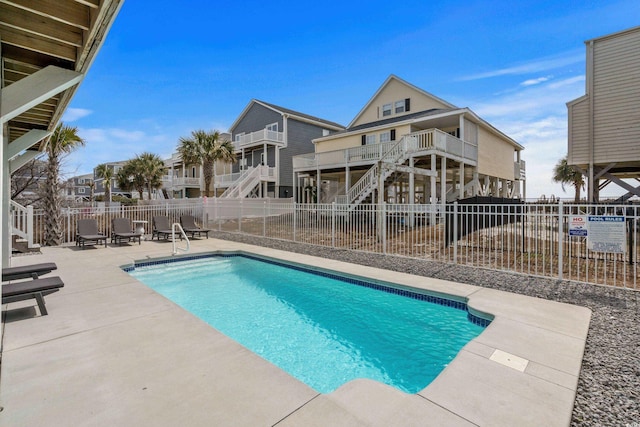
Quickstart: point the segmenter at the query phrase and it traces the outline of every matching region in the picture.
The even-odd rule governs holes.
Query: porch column
[[[316,203],[320,203],[321,193],[321,173],[319,168],[317,169],[316,180]]]
[[[351,186],[351,182],[350,169],[348,165],[347,164],[345,171],[345,194],[348,195]],[[346,202],[349,203],[349,201]]]

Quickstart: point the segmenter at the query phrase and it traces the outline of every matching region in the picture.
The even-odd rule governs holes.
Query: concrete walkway
[[[3,345],[0,384],[0,425],[19,426],[403,426],[568,426],[570,421],[591,311],[585,308],[482,288],[214,239],[193,240],[191,253],[221,250],[240,250],[466,298],[471,308],[496,316],[493,322],[481,335],[469,343],[432,384],[414,396],[370,380],[355,380],[326,395],[318,393],[141,284],[119,268],[139,260],[170,256],[171,243],[159,242],[80,249],[73,247],[43,248],[43,255],[13,258],[12,266],[43,262],[56,262],[66,287],[46,299],[49,316],[40,316],[34,300],[3,305]]]

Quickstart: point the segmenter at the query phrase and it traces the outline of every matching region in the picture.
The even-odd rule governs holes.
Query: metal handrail
[[[172,242],[173,250],[172,255],[177,255],[178,251],[189,252],[190,248],[190,242],[187,236],[182,227],[179,223],[173,223],[172,226]],[[186,241],[186,248],[183,248],[177,247],[176,242],[175,236],[176,232],[176,228],[178,229]]]

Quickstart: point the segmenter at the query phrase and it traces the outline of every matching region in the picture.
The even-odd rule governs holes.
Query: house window
[[[78,188],[78,194],[85,194],[85,188],[81,187],[82,188]]]
[[[235,141],[238,142],[240,141],[242,136],[244,136],[245,133],[243,132],[241,133],[239,133],[235,135]]]
[[[279,132],[278,131],[278,123],[276,122],[277,123],[273,123],[266,126],[266,130],[269,131]]]
[[[376,135],[374,134],[372,135],[367,135],[366,138],[366,144],[368,145],[377,143],[376,142]]]
[[[83,184],[85,183],[85,179],[83,178],[79,178],[78,181],[79,184]]]
[[[401,113],[405,112],[405,100],[395,101],[395,113]]]
[[[384,104],[382,109],[383,111],[383,116],[390,116],[392,112],[392,104],[388,103],[390,104]]]
[[[329,135],[330,134],[330,130],[327,129],[323,129],[322,132],[322,136],[324,137]]]
[[[388,131],[380,134],[380,143],[383,143],[388,142],[391,140],[390,137],[390,132]]]

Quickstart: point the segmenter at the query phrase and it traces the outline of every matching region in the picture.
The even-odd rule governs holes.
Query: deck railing
[[[293,170],[306,170],[333,166],[342,167],[359,164],[371,164],[381,160],[393,148],[408,153],[434,151],[459,157],[469,164],[475,164],[478,159],[478,148],[476,143],[464,141],[438,129],[430,129],[403,136],[400,141],[405,141],[401,144],[396,141],[367,145],[332,151],[306,154],[293,157]]]

